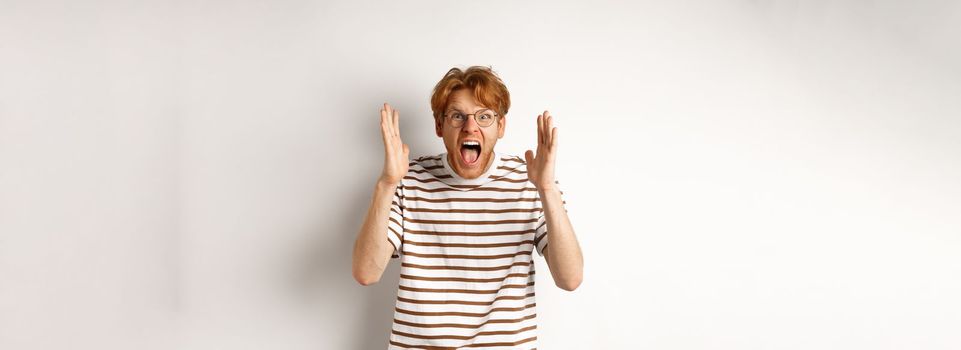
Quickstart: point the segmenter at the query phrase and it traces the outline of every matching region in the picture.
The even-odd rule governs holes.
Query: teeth
[[[466,146],[470,145],[479,146],[479,142],[475,141],[464,141],[462,145]]]

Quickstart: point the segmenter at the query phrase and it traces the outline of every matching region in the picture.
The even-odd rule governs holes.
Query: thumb
[[[408,157],[409,155],[409,146],[407,144],[403,144],[403,149],[405,157]]]
[[[525,153],[525,157],[528,164],[533,163],[533,151],[529,150],[528,149]]]

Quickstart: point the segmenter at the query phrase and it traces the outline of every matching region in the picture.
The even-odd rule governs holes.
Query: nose
[[[474,115],[469,115],[467,119],[462,126],[462,130],[467,133],[471,133],[476,132],[480,130],[480,126],[477,123]]]

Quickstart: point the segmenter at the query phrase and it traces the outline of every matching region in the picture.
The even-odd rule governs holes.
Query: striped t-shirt
[[[464,179],[453,171],[445,154],[415,159],[394,194],[386,235],[395,249],[392,258],[401,258],[402,265],[389,349],[453,349],[462,348],[533,349],[537,347],[533,249],[541,255],[548,244],[547,228],[538,191],[528,180],[525,161],[519,157],[495,153],[493,162],[484,174],[475,179]]]

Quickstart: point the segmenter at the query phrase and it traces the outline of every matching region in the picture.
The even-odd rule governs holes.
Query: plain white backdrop
[[[376,1],[4,1],[0,1],[0,349],[385,349],[397,285],[397,259],[377,285],[361,287],[350,276],[351,248],[383,161],[378,108],[387,101],[401,110],[401,134],[416,156],[443,152],[441,140],[434,135],[428,100],[433,86],[451,66],[491,65],[513,94],[506,135],[496,150],[519,155],[535,145],[535,115],[550,109],[560,130],[558,175],[585,258],[585,281],[574,293],[555,288],[547,274],[538,275],[539,340],[543,349],[961,349],[961,35],[961,5],[952,1],[690,1],[678,2]]]

